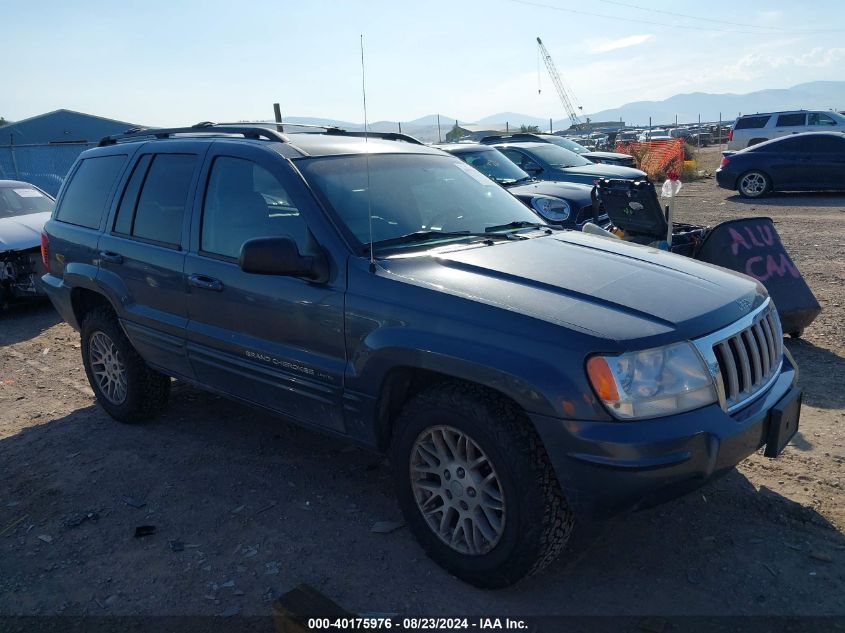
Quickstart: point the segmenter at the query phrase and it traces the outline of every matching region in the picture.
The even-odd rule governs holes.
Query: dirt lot
[[[0,614],[267,614],[273,597],[301,582],[309,582],[352,611],[415,614],[845,614],[845,218],[845,196],[781,194],[751,205],[716,187],[711,178],[687,185],[679,202],[679,220],[706,224],[748,215],[773,216],[781,236],[823,306],[823,313],[802,339],[786,342],[801,367],[801,382],[806,391],[800,434],[777,461],[754,455],[731,474],[682,499],[608,523],[578,528],[564,556],[549,571],[504,591],[477,590],[453,578],[429,561],[404,527],[386,535],[370,531],[375,521],[401,521],[391,490],[388,467],[380,458],[178,383],[166,414],[148,425],[126,426],[113,422],[94,403],[82,369],[77,335],[46,305],[16,308],[0,317]],[[134,539],[136,526],[155,525],[155,535]]]

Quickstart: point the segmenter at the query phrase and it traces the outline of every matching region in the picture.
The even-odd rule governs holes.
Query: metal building
[[[136,124],[63,109],[59,109],[0,127],[0,178],[27,181],[55,196],[74,161],[81,152],[96,145],[102,137],[123,132]]]

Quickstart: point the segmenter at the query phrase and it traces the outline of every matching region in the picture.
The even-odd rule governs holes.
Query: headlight
[[[534,196],[531,200],[531,205],[534,210],[547,220],[559,222],[567,220],[570,216],[571,210],[569,203],[563,199],[546,196]]]
[[[618,418],[630,420],[665,416],[695,409],[717,402],[717,396],[714,383],[703,360],[690,343],[684,342],[668,346],[614,356],[592,356],[587,363],[587,373],[594,390],[612,415]]]

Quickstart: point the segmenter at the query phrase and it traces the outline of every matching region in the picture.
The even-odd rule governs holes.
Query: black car
[[[166,405],[173,377],[390,456],[396,494],[409,528],[432,558],[461,579],[486,587],[504,586],[545,567],[563,551],[576,517],[593,518],[660,502],[698,487],[728,470],[763,446],[775,457],[796,432],[800,405],[795,366],[784,352],[777,312],[763,285],[748,277],[654,249],[549,226],[505,190],[454,156],[400,135],[358,135],[334,129],[318,134],[281,134],[273,129],[205,124],[189,128],[139,130],[106,139],[77,158],[43,232],[44,288],[63,319],[80,331],[81,360],[98,403],[119,422],[141,422],[155,417]],[[268,469],[266,489],[280,485]],[[323,468],[341,468],[329,459]]]
[[[716,180],[720,187],[738,191],[741,196],[748,198],[758,198],[772,191],[800,191],[845,190],[845,134],[838,132],[809,132],[782,137],[759,143],[736,152],[724,151],[720,166],[716,173]]]
[[[578,183],[547,181],[536,179],[521,169],[495,148],[486,145],[476,144],[459,143],[439,145],[438,147],[456,156],[502,186],[549,222],[567,228],[580,228],[585,222],[594,219],[591,196],[592,186]]]
[[[626,167],[636,167],[634,157],[628,154],[605,151],[594,151],[572,139],[550,134],[519,133],[511,135],[493,135],[482,138],[481,143],[493,145],[510,141],[533,141],[550,143],[562,147],[595,163],[621,166]]]
[[[647,179],[646,173],[634,168],[602,164],[596,164],[577,154],[552,143],[528,141],[508,141],[492,145],[523,170],[538,179],[581,183],[591,185],[597,180],[601,178],[631,180]]]

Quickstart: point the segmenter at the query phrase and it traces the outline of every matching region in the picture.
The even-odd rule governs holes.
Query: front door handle
[[[122,255],[114,252],[108,251],[101,251],[99,254],[101,260],[105,262],[117,264],[123,264],[123,259]]]
[[[192,286],[200,288],[219,292],[224,288],[223,284],[220,280],[201,274],[193,274],[188,277],[188,283]]]

